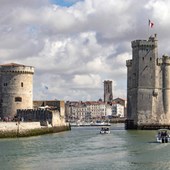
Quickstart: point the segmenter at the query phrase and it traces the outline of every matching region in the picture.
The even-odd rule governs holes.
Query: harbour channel
[[[100,134],[100,127],[73,127],[71,131],[32,137],[28,137],[11,139],[0,139],[0,165],[2,170],[76,170],[142,170],[146,169],[150,170],[165,169],[170,169],[170,143],[158,144],[155,139],[156,131],[154,130],[124,130],[124,124],[111,124],[110,130],[110,134]]]

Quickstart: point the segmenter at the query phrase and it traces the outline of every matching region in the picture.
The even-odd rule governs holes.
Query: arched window
[[[15,97],[15,102],[22,102],[22,98],[20,97]]]
[[[23,82],[21,82],[21,87],[23,87]]]

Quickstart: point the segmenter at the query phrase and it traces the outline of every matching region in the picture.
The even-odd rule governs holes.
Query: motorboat
[[[102,127],[100,131],[100,134],[110,134],[110,129],[107,127]]]
[[[168,129],[159,129],[157,135],[156,134],[156,139],[158,143],[169,143],[170,141],[170,134]]]

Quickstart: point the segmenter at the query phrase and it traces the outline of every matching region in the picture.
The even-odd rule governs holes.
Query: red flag
[[[149,27],[152,28],[153,28],[154,24],[150,19],[149,21]]]

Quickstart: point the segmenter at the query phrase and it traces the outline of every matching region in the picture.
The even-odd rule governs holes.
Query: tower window
[[[23,87],[23,82],[21,82],[21,87]]]
[[[7,86],[7,83],[4,83],[4,86]]]
[[[15,97],[15,102],[22,102],[22,98],[20,97]]]

